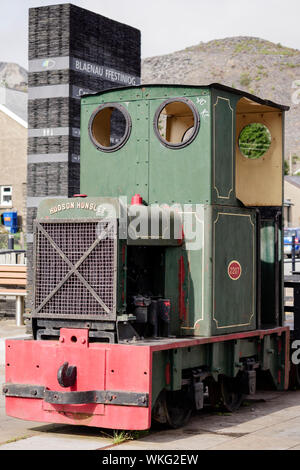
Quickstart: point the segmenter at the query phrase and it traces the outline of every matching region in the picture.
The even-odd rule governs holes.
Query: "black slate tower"
[[[31,310],[32,300],[32,272],[33,222],[36,216],[38,203],[44,198],[57,196],[69,197],[80,191],[79,177],[80,171],[80,96],[85,93],[97,92],[104,89],[129,85],[138,85],[140,81],[140,49],[141,39],[139,30],[70,4],[61,4],[44,7],[29,9],[29,62],[28,141],[27,216],[28,295],[27,309]]]

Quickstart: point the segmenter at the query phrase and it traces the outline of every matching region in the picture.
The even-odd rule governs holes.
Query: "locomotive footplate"
[[[136,347],[128,345],[89,342],[88,329],[75,329],[61,328],[59,340],[6,340],[6,377],[3,389],[6,402],[6,413],[11,416],[32,421],[84,425],[117,429],[148,429],[151,424],[151,352],[149,347]]]
[[[89,342],[88,329],[61,329],[59,340],[33,340],[11,339],[6,340],[6,377],[3,392],[5,396],[7,415],[26,420],[49,423],[85,425],[113,429],[142,430],[151,428],[152,413],[162,391],[173,393],[172,400],[182,389],[190,399],[189,389],[193,388],[192,399],[197,410],[202,408],[206,374],[217,380],[219,374],[225,377],[235,377],[239,371],[253,369],[257,361],[261,370],[271,370],[277,388],[281,390],[288,388],[289,362],[289,330],[286,326],[268,330],[259,330],[213,337],[162,338],[150,341],[138,341],[126,344],[99,343]],[[234,370],[226,369],[227,363],[223,361],[225,351],[235,357]],[[248,392],[254,391],[254,383],[249,374],[247,385]],[[171,406],[170,395],[166,395],[166,406]],[[255,363],[251,358],[256,355]]]

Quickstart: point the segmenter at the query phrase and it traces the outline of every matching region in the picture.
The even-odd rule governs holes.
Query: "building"
[[[22,231],[26,230],[26,192],[27,168],[27,93],[2,87],[0,87],[0,186],[0,213],[13,209],[18,211],[18,222],[19,226]]]
[[[300,176],[285,176],[284,181],[285,206],[285,226],[294,227],[300,227]]]

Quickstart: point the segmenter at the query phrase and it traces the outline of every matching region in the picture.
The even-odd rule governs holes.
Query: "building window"
[[[8,207],[12,207],[12,186],[1,186],[0,189],[0,205],[3,206]]]

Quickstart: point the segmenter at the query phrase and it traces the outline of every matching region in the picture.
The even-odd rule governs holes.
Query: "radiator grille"
[[[43,318],[47,317],[56,318],[114,320],[116,316],[116,246],[116,221],[91,221],[74,220],[70,221],[40,221],[36,222],[35,239],[35,305],[33,316]]]

